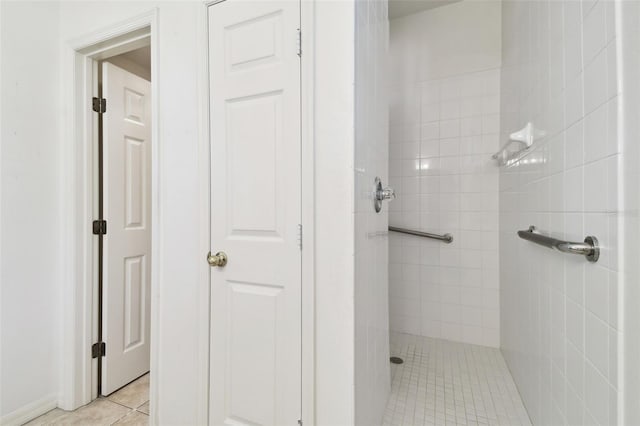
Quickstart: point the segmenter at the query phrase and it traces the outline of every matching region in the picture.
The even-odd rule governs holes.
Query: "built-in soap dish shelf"
[[[508,141],[501,147],[499,151],[492,155],[492,159],[497,160],[499,165],[504,165],[511,164],[521,159],[531,151],[536,141],[542,138],[546,135],[545,131],[538,129],[529,121],[524,128],[509,135]],[[519,145],[519,149],[515,150],[510,150],[509,148],[515,145]]]

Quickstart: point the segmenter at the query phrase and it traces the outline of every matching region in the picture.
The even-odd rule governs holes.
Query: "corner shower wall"
[[[618,87],[616,73],[616,38],[615,1],[503,1],[503,50],[501,131],[503,140],[512,132],[531,122],[546,133],[522,160],[500,170],[500,261],[502,350],[534,424],[617,424],[619,394],[618,347],[622,343],[619,317],[619,245],[618,241],[620,148],[617,133]],[[540,232],[563,240],[580,241],[589,234],[599,238],[601,253],[598,263],[587,263],[583,257],[559,253],[516,238],[516,231],[535,225]]]
[[[392,20],[390,26],[391,81],[390,140],[390,185],[396,189],[397,199],[390,204],[390,225],[437,233],[453,233],[455,242],[448,244],[423,238],[390,233],[390,328],[395,331],[495,347],[499,347],[498,212],[498,169],[489,156],[498,149],[501,48],[501,2],[463,1]]]
[[[355,425],[380,425],[390,389],[388,297],[388,240],[386,236],[389,206],[385,200],[381,213],[375,213],[372,197],[375,177],[379,176],[386,185],[388,181],[388,102],[386,82],[388,51],[388,33],[387,2],[379,0],[357,0],[355,4],[355,145],[354,160],[355,198],[354,202],[355,248],[354,256],[355,266]]]

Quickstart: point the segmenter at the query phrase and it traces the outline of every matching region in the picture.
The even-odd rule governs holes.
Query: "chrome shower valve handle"
[[[375,177],[374,196],[374,205],[375,211],[379,213],[382,208],[382,201],[385,200],[391,201],[396,197],[394,189],[389,187],[383,188],[381,180],[379,177]]]
[[[378,199],[381,200],[392,200],[396,198],[395,192],[393,188],[391,188],[387,187],[377,194]]]

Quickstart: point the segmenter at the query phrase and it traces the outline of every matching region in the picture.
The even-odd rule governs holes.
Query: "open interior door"
[[[103,267],[103,302],[102,315],[103,339],[106,344],[105,356],[102,361],[102,394],[107,395],[149,371],[150,361],[150,331],[151,201],[151,123],[150,82],[109,63],[102,63],[103,94],[107,101],[107,108],[103,116],[103,191],[107,232],[104,236]]]

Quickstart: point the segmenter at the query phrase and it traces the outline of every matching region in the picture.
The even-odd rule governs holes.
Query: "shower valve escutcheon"
[[[374,196],[374,207],[376,212],[380,212],[382,208],[382,200],[392,200],[396,197],[394,189],[389,187],[383,188],[381,180],[379,177],[375,177]]]
[[[212,255],[210,251],[207,257],[208,264],[212,267],[224,267],[227,263],[228,259],[227,255],[223,252],[219,252],[214,255]]]

